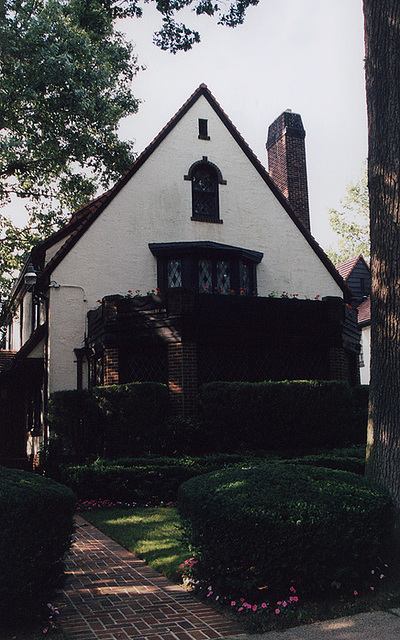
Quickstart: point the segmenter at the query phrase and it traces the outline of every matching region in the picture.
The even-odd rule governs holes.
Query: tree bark
[[[366,474],[368,478],[387,488],[392,496],[396,509],[400,515],[400,4],[399,0],[364,0],[366,59],[365,63],[369,145],[368,158],[368,181],[370,202],[371,260],[371,372]]]

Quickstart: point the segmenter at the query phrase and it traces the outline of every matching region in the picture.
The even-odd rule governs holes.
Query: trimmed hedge
[[[93,395],[102,413],[105,435],[104,450],[101,455],[112,458],[123,455],[136,456],[151,452],[156,444],[163,424],[166,420],[168,413],[168,389],[165,385],[153,382],[145,382],[143,383],[131,383],[123,385],[114,385],[106,387],[97,387],[93,389]]]
[[[200,390],[200,406],[205,438],[211,451],[219,450],[232,451],[242,448],[257,450],[294,451],[339,447],[348,444],[363,444],[366,438],[366,422],[365,431],[361,436],[359,426],[355,427],[355,412],[353,396],[350,388],[346,383],[338,381],[284,381],[282,382],[240,383],[214,382],[204,385]]]
[[[175,501],[180,484],[193,477],[202,474],[227,466],[241,463],[244,458],[241,454],[231,455],[210,456],[203,458],[186,458],[180,459],[168,458],[140,459],[98,460],[90,464],[64,466],[61,470],[60,480],[72,489],[80,499],[85,500],[109,499],[118,501],[143,503],[150,502],[166,502]]]
[[[112,459],[124,455],[134,457],[146,455],[190,456],[241,451],[277,451],[293,454],[325,448],[342,447],[346,444],[365,444],[367,423],[368,387],[351,388],[341,381],[285,381],[256,383],[236,382],[217,382],[203,385],[199,393],[200,414],[198,420],[169,415],[168,387],[154,382],[98,387],[90,391],[60,391],[52,394],[49,404],[48,421],[52,437],[45,455],[46,472],[54,473],[51,467],[52,462],[82,462],[106,457]]]
[[[256,466],[228,469],[191,479],[179,487],[178,508],[182,520],[184,534],[194,553],[201,560],[195,566],[195,578],[213,586],[215,592],[234,597],[254,595],[258,590],[268,588],[268,597],[282,596],[292,584],[301,595],[324,591],[334,588],[360,588],[374,567],[381,543],[392,526],[392,510],[390,498],[384,491],[372,486],[356,474],[328,469],[278,463],[271,463]]]
[[[346,449],[305,456],[289,460],[290,464],[299,464],[340,470],[352,472],[363,476],[365,472],[365,461],[366,455],[365,446],[359,446]]]
[[[54,596],[55,590],[63,586],[64,576],[64,557],[71,545],[73,530],[73,516],[76,504],[76,498],[71,490],[53,481],[28,472],[6,469],[0,466],[0,511],[2,523],[2,534],[0,538],[0,614],[2,621],[12,616],[14,620],[17,612],[19,621],[35,619],[43,613],[42,608]]]
[[[146,382],[95,388],[90,391],[85,390],[59,391],[52,394],[50,398],[47,418],[52,437],[46,456],[57,461],[70,459],[79,461],[101,457],[136,456],[152,452],[157,443],[168,413],[168,388],[164,385],[152,382]]]

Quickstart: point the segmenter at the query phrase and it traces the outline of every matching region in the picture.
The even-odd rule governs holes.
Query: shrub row
[[[186,458],[122,459],[113,461],[99,460],[88,464],[63,466],[59,472],[58,479],[72,489],[80,499],[87,500],[107,499],[127,502],[152,503],[175,501],[180,484],[195,476],[228,466],[238,464],[244,460],[244,455],[221,455],[202,458]]]
[[[150,382],[94,388],[90,391],[60,391],[53,394],[49,401],[48,420],[52,437],[47,459],[83,461],[100,457],[115,458],[122,456],[162,455],[175,456],[242,451],[302,451],[343,446],[347,444],[365,443],[368,388],[352,389],[344,383],[335,381],[286,381],[284,382],[238,383],[217,382],[204,385],[199,394],[200,413],[198,420],[169,416],[168,391],[165,385]]]
[[[237,453],[205,456],[198,458],[194,457],[174,458],[161,457],[157,458],[126,458],[114,460],[100,459],[91,463],[80,465],[64,465],[58,470],[56,478],[72,489],[81,500],[91,500],[106,499],[142,503],[150,502],[154,503],[176,501],[179,485],[193,477],[228,467],[258,464],[265,461],[266,457]],[[310,465],[351,471],[362,474],[364,465],[365,451],[363,447],[340,451],[286,460],[285,463]]]
[[[80,460],[99,457],[138,456],[158,448],[161,454],[164,441],[164,429],[168,413],[168,391],[165,385],[149,382],[95,388],[90,391],[60,391],[51,395],[48,410],[48,423],[53,437],[50,454],[59,459],[65,458]]]
[[[259,592],[262,598],[282,597],[292,585],[302,595],[340,588],[359,589],[366,581],[375,565],[381,542],[391,527],[392,515],[390,499],[384,491],[370,485],[362,478],[352,473],[308,466],[284,464],[278,462],[223,470],[194,478],[182,484],[179,490],[178,507],[182,521],[185,538],[200,561],[194,566],[195,578],[213,587],[214,591],[232,597],[240,595],[247,598]]]
[[[216,382],[204,385],[200,391],[201,416],[205,438],[216,450],[230,451],[239,449],[293,451],[338,447],[348,444],[366,443],[366,434],[367,396],[358,390],[352,390],[347,384],[337,381],[285,381],[283,382],[239,383]]]
[[[2,523],[2,534],[0,538],[0,616],[3,621],[18,613],[18,621],[36,619],[40,614],[44,605],[51,600],[56,589],[62,586],[64,575],[64,556],[70,548],[73,530],[73,515],[77,499],[69,489],[51,480],[27,472],[7,469],[0,467],[0,511]]]

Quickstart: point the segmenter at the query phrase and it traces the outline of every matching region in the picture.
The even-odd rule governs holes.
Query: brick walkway
[[[173,584],[149,567],[143,562],[81,518],[77,516],[77,527],[73,549],[67,564],[68,579],[64,592],[63,600],[59,605],[61,626],[71,640],[130,640],[142,638],[149,640],[208,640],[242,635],[243,631],[238,626],[198,600],[179,586]]]

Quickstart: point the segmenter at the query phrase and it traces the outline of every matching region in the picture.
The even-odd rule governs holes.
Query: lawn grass
[[[155,508],[145,507],[136,507],[132,509],[121,509],[117,508],[102,510],[85,511],[80,514],[104,533],[135,554],[156,570],[175,582],[179,581],[178,569],[180,564],[189,557],[189,550],[180,538],[179,525],[179,520],[176,510],[172,507],[159,507]]]
[[[190,552],[180,538],[178,513],[173,507],[164,508],[137,507],[133,509],[112,508],[81,512],[82,516],[107,535],[144,560],[152,567],[173,581],[180,582],[179,565],[190,556]],[[249,613],[238,614],[238,621],[250,632],[263,632],[338,617],[351,615],[365,611],[384,610],[400,606],[400,541],[398,545],[393,546],[385,558],[389,566],[385,570],[385,579],[377,582],[374,578],[375,589],[353,596],[332,595],[319,599],[303,601],[300,594],[300,602],[290,610],[284,611],[284,615],[275,615],[273,611],[268,616]],[[209,598],[208,603],[214,606],[219,606]],[[226,606],[225,611],[232,615],[231,610]]]

